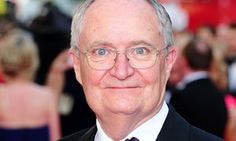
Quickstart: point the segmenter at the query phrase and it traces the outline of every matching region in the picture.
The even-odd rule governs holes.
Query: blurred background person
[[[70,61],[67,57],[66,49],[69,45],[70,30],[71,18],[69,14],[64,12],[60,7],[67,7],[66,3],[72,3],[70,4],[73,8],[78,1],[56,0],[48,1],[46,0],[38,1],[23,0],[11,1],[6,0],[2,1],[4,8],[2,9],[0,8],[3,11],[0,16],[8,20],[0,20],[0,30],[4,29],[8,29],[12,28],[12,24],[23,29],[27,30],[33,37],[38,49],[39,55],[40,64],[38,69],[35,75],[34,82],[41,85],[47,85],[52,88],[56,94],[56,98],[58,102],[58,109],[60,117],[60,122],[62,134],[64,136],[72,133],[78,130],[84,129],[89,127],[95,123],[95,115],[88,106],[85,100],[82,87],[78,84],[74,76],[74,71],[68,67],[68,63],[70,63]],[[0,82],[4,84],[4,78],[0,76]],[[5,28],[2,28],[1,24],[5,24]],[[68,9],[72,12],[72,8]]]
[[[232,23],[228,25],[226,39],[225,43],[226,45],[225,59],[227,63],[228,71],[228,81],[229,85],[228,86],[229,93],[236,97],[236,23]]]
[[[178,65],[174,65],[172,68],[168,82],[166,88],[166,92],[165,99],[167,103],[170,103],[170,101],[172,97],[176,90],[176,86],[181,80],[184,76],[183,77],[183,73],[181,73],[181,67],[178,67]],[[175,42],[176,46],[178,46],[177,50],[177,59],[175,60],[178,60],[181,55],[181,54],[183,47],[185,47],[190,40],[192,39],[193,35],[192,33],[186,30],[185,31],[179,32],[174,32]]]
[[[229,82],[228,89],[228,93],[226,97],[225,98],[226,103],[228,112],[228,120],[225,133],[225,140],[228,141],[235,141],[236,139],[236,22],[235,22],[228,24],[226,28],[226,35],[225,39],[226,49],[225,59],[227,63],[228,67],[228,84]]]
[[[24,31],[19,29],[13,29],[6,34],[0,41],[0,70],[4,77],[5,83],[0,86],[0,140],[3,141],[50,141],[54,141],[60,138],[60,128],[58,115],[57,106],[55,95],[50,89],[39,85],[33,82],[36,71],[39,65],[39,61],[37,48],[30,35]]]
[[[35,41],[38,47],[40,60],[41,63],[37,72],[35,81],[40,84],[44,85],[46,83],[47,75],[48,72],[53,61],[59,53],[66,49],[69,45],[70,29],[71,18],[61,12],[52,2],[47,2],[45,3],[44,3],[40,14],[33,19],[32,22],[27,28],[32,34]]]
[[[218,40],[216,31],[215,27],[208,25],[202,25],[197,28],[196,35],[197,38],[207,43],[211,48],[213,55],[213,57],[211,65],[209,70],[209,74],[211,78],[215,84],[218,88],[220,90],[224,93],[226,93],[228,88],[227,68],[227,64],[226,64],[224,56],[225,52],[225,45],[219,40]]]
[[[35,81],[39,84],[44,85],[53,85],[53,89],[57,91],[58,95],[59,107],[61,126],[63,136],[73,133],[78,130],[87,128],[95,123],[95,115],[88,106],[85,100],[82,87],[79,85],[75,78],[73,69],[68,68],[63,70],[63,67],[67,66],[70,61],[64,51],[66,49],[70,46],[70,31],[71,17],[61,11],[57,5],[54,2],[51,1],[43,3],[40,14],[34,18],[33,18],[31,23],[29,24],[28,29],[32,34],[35,41],[38,46],[40,59],[41,64],[37,72]],[[54,61],[59,55],[62,60],[66,60],[60,65],[55,65]],[[60,66],[57,68],[53,70],[54,66]]]
[[[4,37],[4,36],[8,31],[12,29],[16,26],[15,24],[14,17],[15,9],[15,5],[12,3],[8,1],[5,1],[1,0],[0,3],[0,39]],[[2,75],[0,71],[0,84],[4,83],[4,82],[3,73]]]
[[[187,45],[181,49],[181,53],[180,53],[174,66],[175,69],[172,71],[177,71],[178,79],[179,82],[175,83],[176,85],[176,90],[173,94],[170,102],[176,110],[178,112],[189,122],[197,127],[198,127],[214,134],[220,137],[223,137],[226,123],[227,119],[227,113],[224,101],[224,94],[217,87],[210,77],[209,72],[210,67],[213,60],[213,53],[211,47],[205,42],[201,40],[193,38]],[[170,77],[173,77],[171,73]],[[173,81],[173,78],[169,79]]]
[[[60,100],[61,94],[63,90],[65,83],[65,72],[72,68],[72,67],[68,59],[68,51],[66,48],[65,50],[58,54],[52,62],[51,66],[50,64],[49,72],[47,74],[45,85],[49,87],[53,90],[56,95],[56,97],[58,104],[60,104]]]

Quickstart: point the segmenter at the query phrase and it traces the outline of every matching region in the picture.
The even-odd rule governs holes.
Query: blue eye
[[[113,52],[111,48],[103,47],[93,47],[95,48],[90,48],[92,49],[88,50],[88,54],[89,56],[98,57],[105,57],[109,56],[113,54],[112,52]]]
[[[136,47],[138,48],[133,48],[133,51],[132,52],[137,55],[148,55],[152,52],[152,48],[148,47]]]
[[[100,55],[105,55],[107,51],[105,51],[107,50],[103,48],[99,48],[98,50],[97,48],[97,54]]]
[[[138,54],[144,54],[145,52],[144,48],[140,47],[141,48],[135,48],[135,53]]]

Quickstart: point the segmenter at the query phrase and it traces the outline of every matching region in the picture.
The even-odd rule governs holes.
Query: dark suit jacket
[[[177,113],[175,111],[170,105],[169,107],[169,111],[168,115],[160,132],[156,140],[157,141],[223,141],[223,140],[217,137],[202,130],[192,126],[188,123]],[[92,128],[78,132],[72,135],[66,137],[60,140],[61,141],[94,141],[94,138],[96,134],[97,130],[96,126],[93,126]]]
[[[206,131],[214,134],[220,137],[223,137],[225,126],[227,119],[227,111],[225,105],[224,98],[224,94],[220,92],[217,88],[209,78],[203,78],[188,83],[184,88],[185,89],[174,91],[176,92],[173,96],[170,103],[171,103],[175,110],[185,119],[192,125],[193,125]]]

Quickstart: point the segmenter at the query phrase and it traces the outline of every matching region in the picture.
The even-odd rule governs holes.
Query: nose
[[[110,73],[113,77],[115,77],[120,80],[123,80],[133,75],[134,71],[134,69],[131,65],[130,67],[129,60],[126,55],[127,54],[122,53],[118,53],[116,57],[114,66],[111,68]]]

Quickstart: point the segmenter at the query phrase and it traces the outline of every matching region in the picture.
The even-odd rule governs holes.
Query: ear
[[[176,60],[177,56],[177,50],[175,46],[171,46],[170,48],[169,46],[169,50],[168,53],[166,57],[166,73],[169,74],[170,74],[172,68]]]
[[[82,84],[81,75],[81,62],[79,61],[81,61],[78,55],[77,56],[73,50],[70,50],[69,53],[70,57],[72,61],[72,63],[74,70],[77,81],[82,85],[84,84]]]

